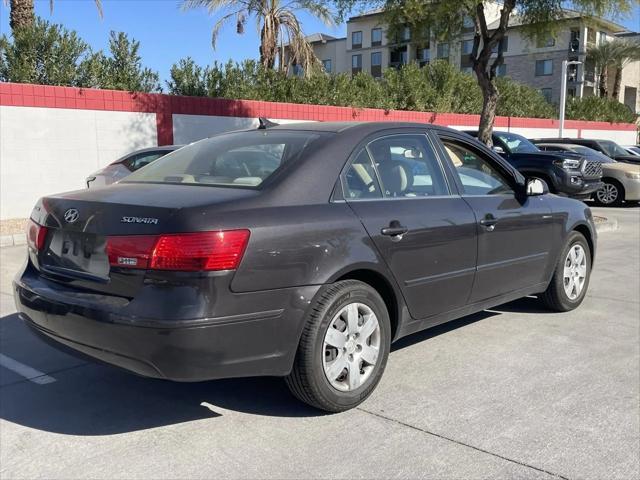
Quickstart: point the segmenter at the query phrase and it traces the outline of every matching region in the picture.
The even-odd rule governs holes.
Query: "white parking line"
[[[56,379],[44,373],[29,366],[23,364],[5,355],[0,353],[0,366],[4,367],[34,383],[39,384],[47,384],[55,382]]]

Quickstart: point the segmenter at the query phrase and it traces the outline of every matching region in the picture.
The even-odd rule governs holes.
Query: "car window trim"
[[[427,131],[416,129],[415,131],[409,132],[400,132],[386,133],[382,135],[376,134],[371,136],[359,143],[349,157],[340,175],[342,190],[342,199],[347,202],[356,201],[404,200],[420,200],[442,198],[449,198],[459,196],[459,192],[452,189],[449,176],[441,161],[437,146]],[[424,136],[427,143],[434,154],[434,157],[443,177],[448,194],[446,195],[439,195],[408,197],[387,197],[382,189],[382,182],[377,167],[369,149],[369,145],[374,142],[381,139],[398,136]],[[379,187],[380,187],[381,197],[365,199],[351,199],[347,197],[345,188],[346,174],[362,149],[366,149],[369,158],[373,165]]]

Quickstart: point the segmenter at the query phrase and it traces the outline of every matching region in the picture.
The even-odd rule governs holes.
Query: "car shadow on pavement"
[[[34,336],[15,314],[0,318],[0,352],[19,362],[40,370],[55,379],[53,383],[40,384],[18,377],[3,381],[0,387],[0,419],[31,428],[60,434],[85,436],[117,434],[218,417],[237,412],[266,416],[287,417],[305,417],[320,416],[325,414],[304,404],[292,397],[282,378],[264,377],[229,379],[197,383],[178,383],[140,377],[110,366],[88,362],[63,354]],[[395,351],[499,314],[495,312],[484,311],[405,337],[392,346],[391,362]],[[530,310],[529,305],[525,302],[522,310]],[[208,427],[215,429],[215,421]]]

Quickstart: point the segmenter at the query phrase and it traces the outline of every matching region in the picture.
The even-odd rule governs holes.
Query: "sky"
[[[109,32],[113,30],[126,32],[141,43],[140,51],[144,65],[159,72],[165,88],[164,80],[168,79],[171,65],[184,57],[191,56],[199,65],[208,65],[214,61],[225,62],[230,59],[237,61],[258,57],[259,38],[255,23],[251,20],[247,23],[244,35],[236,35],[235,24],[232,20],[219,36],[216,51],[211,47],[211,30],[218,17],[209,15],[204,9],[182,12],[179,0],[102,0],[104,15],[101,19],[92,0],[55,0],[53,14],[49,8],[49,0],[35,0],[36,14],[51,22],[63,24],[66,28],[74,30],[95,50],[107,49]],[[332,27],[325,26],[322,22],[304,13],[299,13],[305,34],[321,32],[336,36],[344,36],[346,31],[345,24]],[[640,6],[637,6],[632,17],[617,21],[631,30],[640,31]],[[9,33],[9,10],[4,1],[0,0],[0,33]]]

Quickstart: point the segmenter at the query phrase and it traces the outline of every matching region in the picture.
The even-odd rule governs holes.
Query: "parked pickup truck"
[[[534,177],[542,179],[547,183],[550,192],[583,199],[588,198],[602,186],[602,168],[601,163],[587,160],[584,156],[571,152],[548,152],[542,151],[523,136],[508,132],[494,131],[493,136],[493,149],[502,156],[521,173],[526,177]],[[477,137],[477,131],[465,131],[472,136]]]

